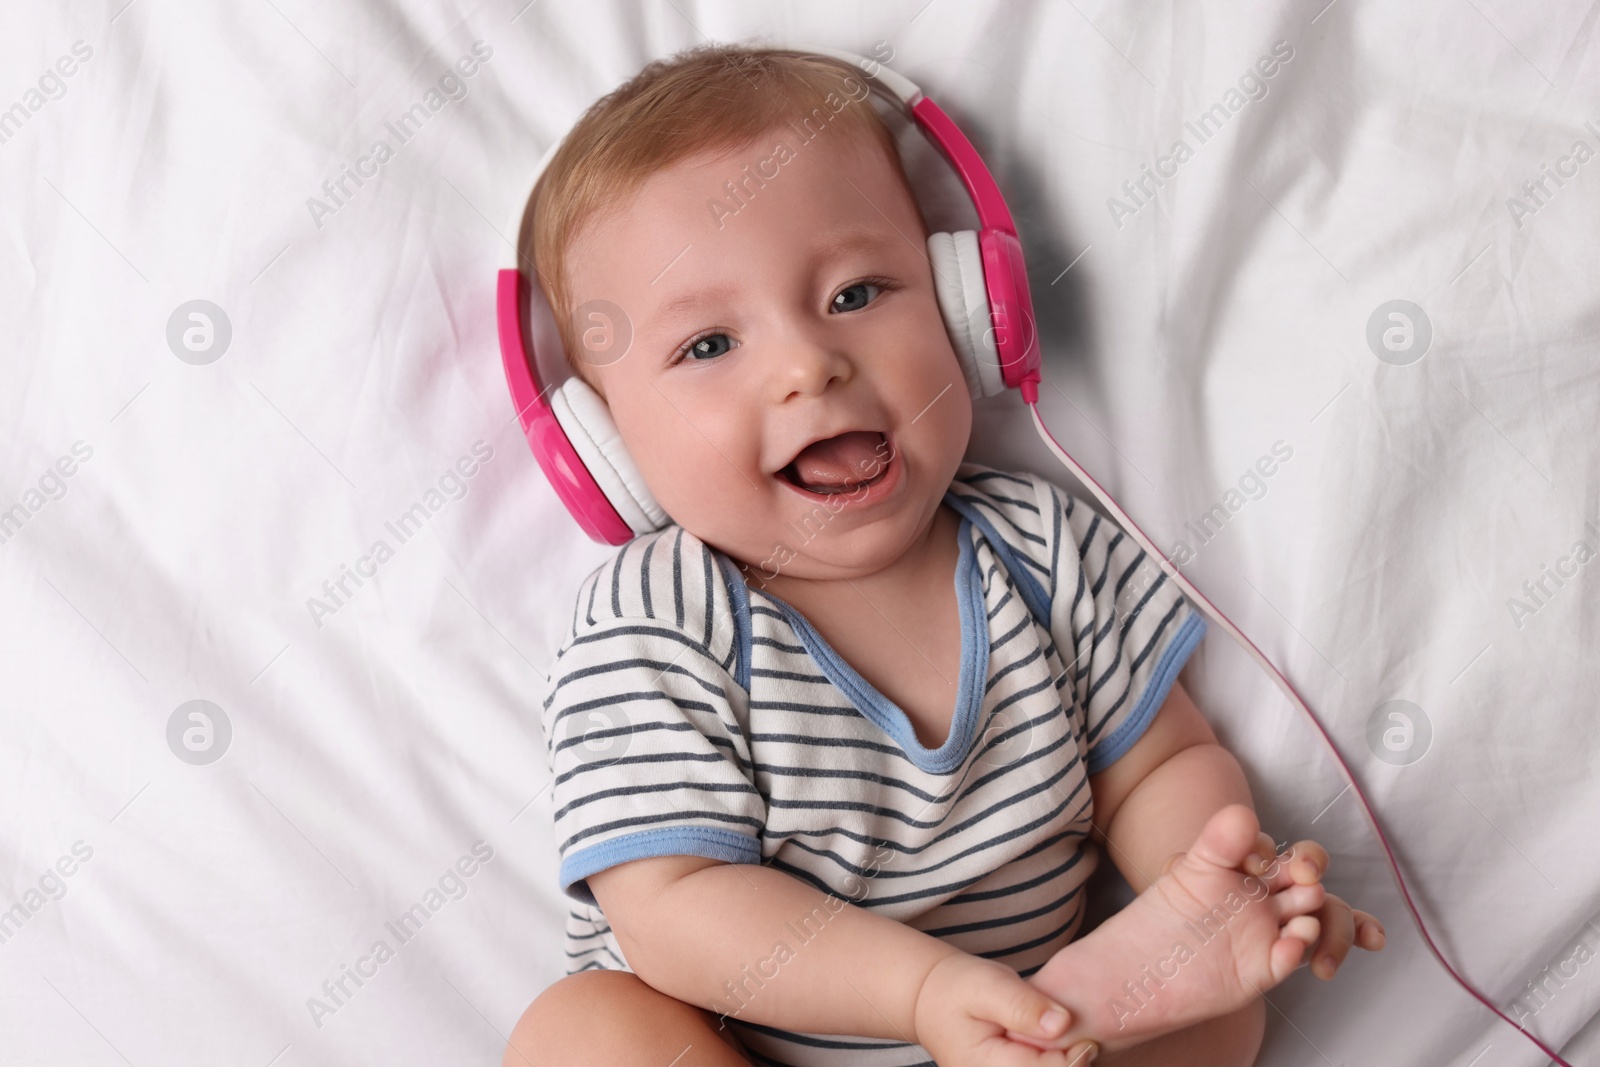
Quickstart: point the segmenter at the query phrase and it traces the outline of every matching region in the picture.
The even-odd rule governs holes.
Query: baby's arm
[[[1210,815],[1233,803],[1252,806],[1249,789],[1237,760],[1220,743],[1182,686],[1176,681],[1155,720],[1127,754],[1090,779],[1095,811],[1093,838],[1107,842],[1114,861],[1134,891],[1141,892],[1166,870],[1173,858],[1189,848]],[[1384,925],[1370,913],[1353,908],[1339,897],[1329,894],[1324,905],[1312,914],[1319,920],[1319,936],[1306,955],[1315,976],[1330,979],[1353,946],[1379,952],[1385,943]],[[1318,881],[1327,871],[1329,859],[1326,849],[1307,839],[1291,845],[1287,869],[1291,879],[1300,885]],[[1269,838],[1263,834],[1260,853],[1264,857],[1274,851]]]
[[[1004,965],[967,954],[925,933],[832,896],[768,866],[725,863],[692,855],[632,860],[589,876],[588,882],[636,975],[654,989],[693,1005],[754,1022],[802,1032],[852,1035],[922,1043],[944,1063],[986,1062],[1018,1066],[1067,1064],[1062,1053],[1042,1053],[1005,1039],[1006,1030],[1054,1038],[1071,1022],[1066,1013],[1046,1027],[1042,1017],[1060,1007]]]
[[[1321,933],[1321,919],[1336,902],[1320,885],[1328,855],[1316,842],[1301,842],[1280,858],[1255,816],[1239,763],[1220,745],[1182,687],[1175,684],[1154,719],[1131,749],[1090,780],[1095,808],[1093,836],[1105,841],[1113,860],[1139,896],[1095,930],[1062,949],[1030,978],[1079,1017],[1065,1039],[1095,1038],[1110,1051],[1237,1010],[1287,977]]]
[[[785,873],[766,866],[724,863],[695,856],[670,856],[627,862],[590,876],[589,883],[634,973],[655,989],[696,1006],[787,1029],[910,1040],[914,1029],[915,998],[922,980],[940,958],[957,951],[937,939],[824,894]],[[784,963],[774,958],[779,941],[794,952]],[[813,938],[802,944],[795,931]]]
[[[1191,847],[1211,815],[1232,803],[1254,808],[1249,788],[1237,759],[1221,744],[1181,684],[1176,680],[1157,714],[1136,743],[1108,767],[1090,777],[1094,813],[1092,837],[1106,844],[1111,858],[1135,892],[1141,892],[1163,873],[1170,859]]]

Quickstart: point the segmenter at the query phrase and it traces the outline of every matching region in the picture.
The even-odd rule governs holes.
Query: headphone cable
[[[1380,825],[1375,812],[1331,738],[1313,712],[1287,679],[1242,631],[1188,581],[1110,496],[1065,450],[1045,426],[1037,406],[1037,387],[1031,381],[1023,385],[1024,398],[1041,439],[1056,457],[1085,484],[1125,531],[1131,534],[1152,558],[1160,560],[1161,568],[1191,600],[1233,637],[1267,672],[1292,703],[1299,708],[1315,727],[1356,797],[1383,850],[1391,872],[1406,905],[1428,948],[1454,981],[1502,1020],[1516,1029],[1561,1067],[1573,1066],[1536,1036],[1504,1013],[1463,978],[1448,961],[1431,937],[1406,885],[1397,859]]]

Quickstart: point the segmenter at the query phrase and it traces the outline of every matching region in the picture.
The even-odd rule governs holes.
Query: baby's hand
[[[959,952],[942,959],[928,973],[919,992],[914,1013],[917,1043],[926,1048],[940,1067],[1082,1067],[1088,1060],[1077,1045],[1067,1050],[1042,1050],[1007,1039],[1007,1030],[1049,1042],[1059,1037],[1071,1024],[1070,1014],[1004,964]]]
[[[1386,943],[1386,934],[1382,923],[1369,913],[1354,909],[1339,897],[1327,894],[1320,909],[1310,913],[1319,920],[1320,935],[1307,954],[1311,972],[1324,981],[1331,978],[1353,944],[1369,951],[1380,951]],[[1297,884],[1308,884],[1321,880],[1330,865],[1326,849],[1316,842],[1308,839],[1296,843],[1289,852],[1295,857],[1288,866],[1288,877]],[[1273,853],[1273,845],[1269,836],[1263,833],[1256,854],[1269,858]]]

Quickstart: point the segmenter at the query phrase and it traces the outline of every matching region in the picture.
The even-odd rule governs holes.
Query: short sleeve
[[[1205,619],[1156,561],[1136,541],[1081,500],[1040,479],[1040,502],[1052,535],[1051,632],[1066,669],[1075,706],[1068,710],[1082,719],[1088,773],[1096,773],[1119,759],[1143,734],[1167,696],[1179,672],[1207,629]]]
[[[590,905],[596,903],[585,879],[591,874],[629,860],[666,855],[695,855],[729,862],[760,863],[766,804],[755,785],[746,732],[748,697],[697,637],[671,622],[669,618],[608,618],[581,630],[562,647],[553,667],[541,717],[553,776],[554,823],[561,857],[559,883],[569,897]]]

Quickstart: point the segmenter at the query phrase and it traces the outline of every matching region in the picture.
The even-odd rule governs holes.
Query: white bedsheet
[[[1567,555],[1577,540],[1600,548],[1600,358],[1600,165],[1572,147],[1600,150],[1599,6],[1490,0],[1203,3],[607,4],[587,0],[233,5],[112,1],[10,10],[0,42],[0,126],[0,270],[6,357],[0,365],[0,510],[19,505],[0,552],[0,910],[22,905],[0,944],[0,1060],[7,1064],[495,1064],[518,1013],[563,971],[547,776],[533,698],[577,584],[610,550],[589,543],[547,489],[513,422],[494,339],[492,275],[530,165],[591,101],[653,58],[712,36],[893,49],[891,62],[952,112],[991,163],[1019,218],[1048,356],[1043,408],[1059,437],[1163,546],[1198,548],[1187,572],[1301,686],[1374,799],[1441,945],[1468,977],[1576,1064],[1600,1062],[1600,868],[1595,720],[1600,568]],[[1304,971],[1274,992],[1263,1065],[1536,1064],[1544,1057],[1448,981],[1419,942],[1332,759],[1261,674],[1214,627],[1185,680],[1247,771],[1268,826],[1283,840],[1314,834],[1335,854],[1330,887],[1386,920],[1390,946],[1322,984]],[[984,403],[972,456],[1057,475],[1014,397]],[[1366,742],[1368,717],[1390,699],[1411,700],[1431,722],[1431,749],[1410,766],[1380,762]],[[1425,309],[1432,346],[1409,366],[1381,362],[1365,339],[1373,311],[1401,298]],[[232,734],[222,759],[190,765],[169,748],[168,720],[197,698],[223,709]],[[179,360],[168,321],[193,299],[221,307],[232,337],[213,363]],[[1254,498],[1227,495],[1278,442],[1291,451]],[[1546,565],[1576,573],[1535,603],[1522,590]],[[1220,503],[1226,524],[1202,547],[1185,525]],[[1241,81],[1279,41],[1293,55],[1263,82]],[[427,120],[402,140],[387,126],[420,102]],[[336,1002],[323,990],[349,967],[369,974]],[[399,937],[389,925],[418,903],[427,922]],[[427,98],[462,57],[474,73]],[[1170,173],[1136,197],[1142,163]],[[346,165],[372,176],[329,196]],[[1221,103],[1204,141],[1186,125]]]

